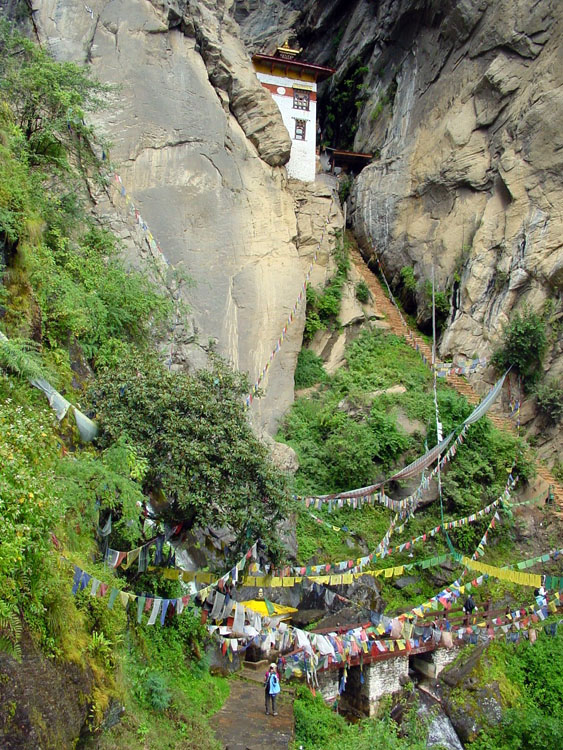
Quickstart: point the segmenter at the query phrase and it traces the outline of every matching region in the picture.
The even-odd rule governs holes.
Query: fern
[[[22,627],[20,619],[13,613],[9,613],[8,615],[0,617],[0,652],[4,652],[17,661],[21,661],[22,655],[20,642],[22,631]]]
[[[20,377],[29,379],[48,378],[53,375],[43,365],[39,354],[35,342],[25,339],[8,339],[0,333],[0,367],[5,369]]]

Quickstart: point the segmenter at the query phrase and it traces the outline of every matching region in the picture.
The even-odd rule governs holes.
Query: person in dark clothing
[[[471,595],[469,595],[466,599],[464,603],[463,608],[466,614],[471,615],[474,610],[478,612],[478,609]]]
[[[465,625],[469,625],[470,615],[475,611],[477,613],[478,609],[470,593],[464,603],[463,607],[465,614]]]
[[[279,677],[277,671],[276,664],[272,662],[268,671],[265,676],[264,687],[265,685],[265,712],[268,716],[270,712],[270,704],[271,702],[272,714],[277,717],[276,702],[277,695],[280,691],[280,686]]]

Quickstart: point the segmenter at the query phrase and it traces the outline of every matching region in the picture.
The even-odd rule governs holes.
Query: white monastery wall
[[[316,83],[310,82],[302,82],[298,79],[257,72],[257,76],[261,83],[267,87],[280,110],[283,120],[291,139],[291,155],[286,167],[289,176],[304,181],[314,181],[316,169]],[[311,97],[308,110],[294,108],[293,102],[294,84],[302,90],[310,91]],[[296,120],[305,121],[305,136],[303,140],[295,138],[296,132]]]

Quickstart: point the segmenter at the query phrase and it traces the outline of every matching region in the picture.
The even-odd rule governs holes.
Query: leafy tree
[[[267,450],[254,436],[244,412],[243,396],[248,390],[246,380],[217,358],[211,368],[189,375],[168,371],[155,356],[148,353],[133,353],[123,359],[115,369],[102,371],[91,393],[103,434],[102,443],[107,446],[123,436],[148,463],[143,480],[143,489],[162,518],[187,522],[189,526],[228,525],[238,536],[237,553],[260,536],[273,559],[278,559],[283,549],[273,533],[275,523],[286,516],[285,484],[268,459]]]
[[[69,149],[78,154],[80,158],[91,158],[91,152],[87,143],[94,135],[92,128],[84,123],[85,112],[101,106],[103,94],[110,89],[91,78],[88,69],[69,62],[57,63],[42,49],[16,31],[5,20],[0,23],[0,96],[9,103],[26,149],[33,163],[47,161],[68,168],[67,158]]]
[[[547,340],[545,323],[542,317],[527,306],[521,312],[517,312],[504,331],[502,345],[493,355],[492,362],[500,371],[513,366],[522,375],[525,385],[529,388],[535,384],[541,375],[541,364],[547,348]]]

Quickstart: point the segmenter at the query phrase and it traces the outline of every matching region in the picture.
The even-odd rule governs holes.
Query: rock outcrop
[[[484,2],[413,0],[379,2],[332,0],[321,4],[312,0],[270,0],[266,3],[238,0],[235,11],[249,47],[270,48],[291,29],[307,52],[307,58],[337,67],[337,74],[321,88],[319,112],[323,131],[331,124],[326,120],[338,99],[341,115],[349,118],[339,130],[350,135],[355,150],[373,153],[376,157],[355,180],[349,204],[351,223],[368,257],[375,246],[394,285],[401,286],[400,269],[411,266],[417,283],[416,300],[419,323],[429,324],[428,285],[434,264],[437,284],[450,307],[440,346],[441,357],[459,359],[489,356],[501,339],[503,327],[525,303],[540,312],[549,300],[553,321],[561,311],[563,252],[561,203],[563,199],[562,155],[563,109],[563,7],[557,0]],[[529,429],[537,433],[542,457],[561,460],[560,429],[546,433],[537,414]],[[544,364],[547,376],[561,382],[563,363],[560,326],[555,325],[552,346]],[[473,375],[472,384],[480,391],[488,390],[493,371]]]
[[[65,664],[49,659],[42,654],[33,643],[29,633],[25,630],[21,643],[22,659],[18,661],[0,651],[0,746],[5,750],[25,750],[32,747],[44,750],[70,750],[75,747],[77,738],[85,727],[87,721],[93,683],[92,675],[84,668],[72,663]]]
[[[250,58],[236,35],[236,25],[229,14],[230,2],[146,2],[139,0],[93,0],[87,6],[74,0],[51,0],[33,3],[33,21],[41,42],[59,59],[88,63],[97,79],[116,86],[104,110],[95,115],[96,123],[111,144],[110,156],[128,194],[95,192],[96,212],[110,223],[122,240],[130,263],[151,268],[154,262],[144,232],[129,211],[132,202],[162,250],[169,265],[164,268],[169,289],[191,307],[189,325],[177,321],[165,345],[174,367],[204,367],[210,345],[255,382],[268,361],[301,289],[322,225],[329,220],[319,258],[327,257],[334,229],[342,226],[340,211],[328,186],[300,186],[294,194],[282,166],[289,156],[290,140],[276,105],[255,77]],[[302,336],[305,309],[302,305],[261,385],[265,396],[254,401],[251,414],[258,431],[274,433],[279,419],[293,401],[293,374]],[[179,284],[177,271],[192,278],[194,285]]]

